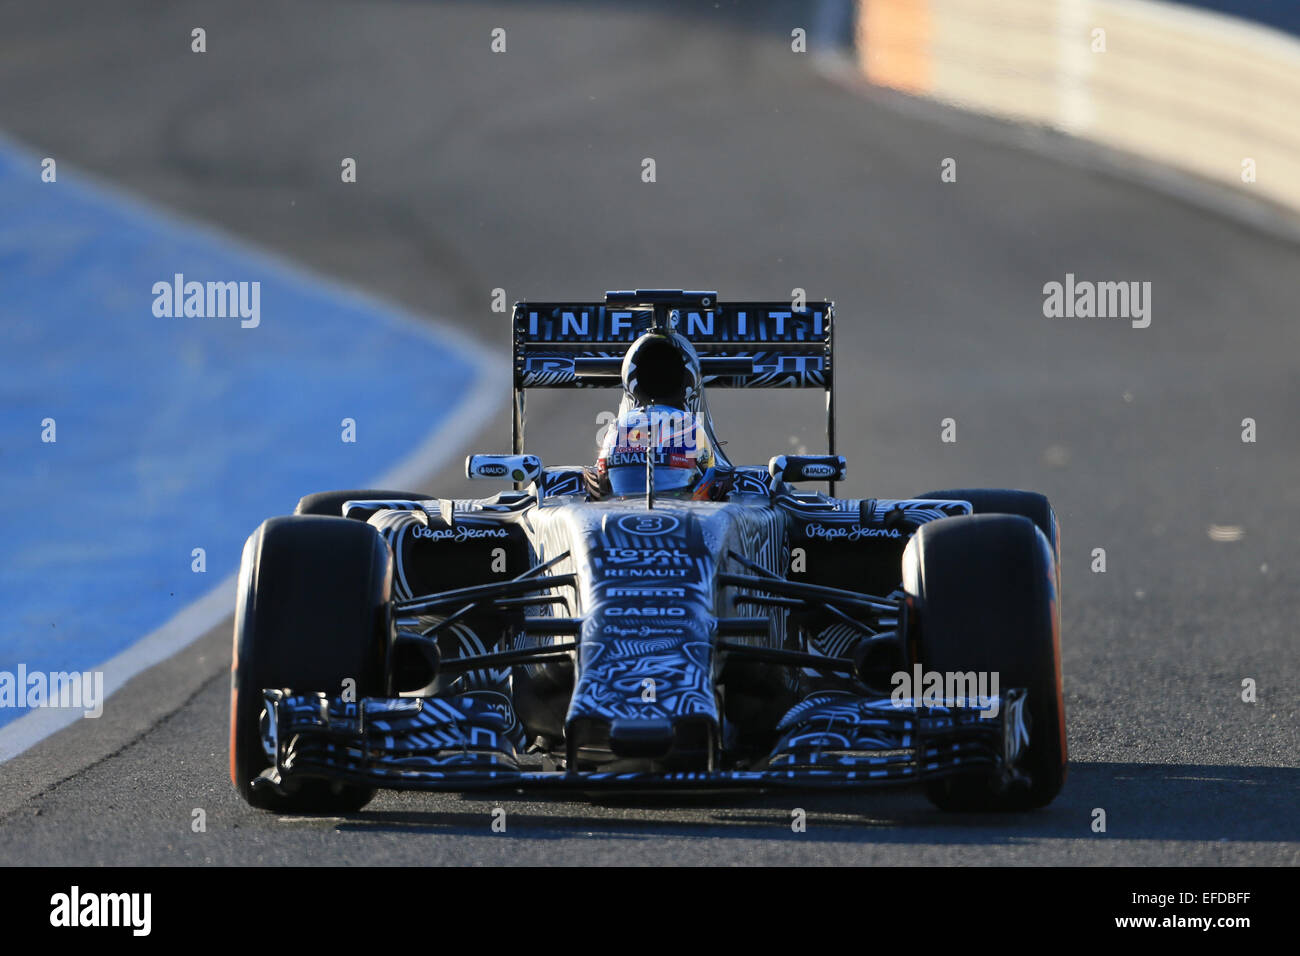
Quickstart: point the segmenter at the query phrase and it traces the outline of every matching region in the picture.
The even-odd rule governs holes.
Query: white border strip
[[[1271,198],[1244,192],[1229,185],[1086,136],[1040,122],[977,111],[968,104],[956,104],[871,84],[861,73],[854,58],[837,53],[823,53],[814,62],[814,68],[827,81],[880,107],[998,148],[1027,153],[1089,173],[1100,174],[1134,184],[1169,199],[1254,230],[1273,239],[1300,245],[1300,221],[1294,208]]]
[[[1112,10],[1100,10],[1095,12],[1114,12],[1126,15],[1141,14],[1154,20],[1167,19],[1196,32],[1204,39],[1216,42],[1229,40],[1254,47],[1257,52],[1271,54],[1300,63],[1300,39],[1276,27],[1221,11],[1184,5],[1163,0],[1122,0],[1122,6],[1112,6]],[[1113,5],[1116,0],[1102,0],[1106,5]]]

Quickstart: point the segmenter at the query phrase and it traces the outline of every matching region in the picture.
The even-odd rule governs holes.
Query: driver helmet
[[[714,463],[712,447],[699,417],[691,412],[665,405],[649,405],[631,408],[622,413],[606,434],[597,463],[598,474],[608,478],[611,493],[618,498],[646,495],[647,455],[652,458],[655,496],[690,497]]]

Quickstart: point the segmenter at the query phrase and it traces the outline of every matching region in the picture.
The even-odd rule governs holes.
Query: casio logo
[[[647,606],[643,607],[611,608],[605,613],[612,617],[685,617],[687,613],[686,609],[682,607],[659,607]]]

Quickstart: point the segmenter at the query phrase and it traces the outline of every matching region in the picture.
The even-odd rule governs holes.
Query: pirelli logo
[[[645,598],[649,597],[662,598],[685,598],[687,589],[678,587],[612,587],[606,592],[610,598]]]

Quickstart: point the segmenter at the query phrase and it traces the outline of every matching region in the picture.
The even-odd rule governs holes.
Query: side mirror
[[[768,470],[773,478],[786,482],[810,481],[815,480],[842,481],[845,476],[847,465],[846,459],[842,456],[823,455],[811,456],[800,456],[780,455],[772,458],[769,462]]]
[[[466,477],[470,479],[490,479],[519,482],[529,484],[538,480],[542,473],[543,467],[541,459],[534,455],[476,454],[472,454],[466,458]]]

